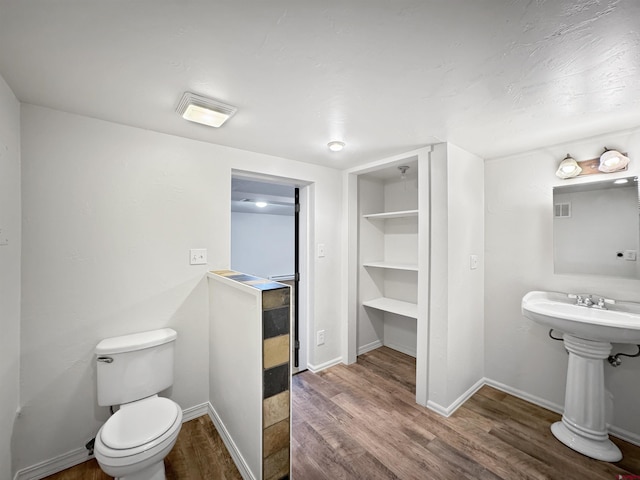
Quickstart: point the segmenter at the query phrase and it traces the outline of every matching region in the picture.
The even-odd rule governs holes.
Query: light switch
[[[326,251],[325,244],[319,243],[317,246],[317,254],[318,258],[321,258],[326,256]]]
[[[637,259],[637,251],[635,250],[625,250],[624,253],[624,259],[628,261],[636,261]]]
[[[207,264],[207,249],[190,249],[190,265],[198,265]]]
[[[479,261],[477,255],[470,255],[470,269],[473,270],[478,268]]]

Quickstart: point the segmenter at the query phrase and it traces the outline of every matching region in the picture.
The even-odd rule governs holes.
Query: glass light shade
[[[224,124],[230,115],[192,104],[187,106],[187,107],[182,117],[187,120],[217,128]]]
[[[582,172],[582,168],[578,164],[575,159],[567,155],[560,164],[556,172],[556,176],[563,179],[571,178],[577,176]]]
[[[619,152],[615,150],[607,150],[601,155],[600,159],[600,163],[598,169],[602,172],[609,173],[618,171],[622,170],[626,168],[629,162],[629,158]]]
[[[336,141],[332,141],[328,143],[328,147],[332,152],[336,152],[341,151],[345,147],[345,143],[344,142]]]

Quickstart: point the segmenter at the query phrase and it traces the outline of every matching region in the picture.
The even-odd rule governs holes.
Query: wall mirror
[[[558,186],[553,189],[553,199],[554,273],[559,274],[579,274],[602,275],[626,278],[640,278],[640,260],[638,256],[640,241],[640,202],[638,177],[628,177],[574,185]]]

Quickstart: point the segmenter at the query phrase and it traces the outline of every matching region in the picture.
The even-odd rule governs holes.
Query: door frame
[[[299,189],[299,200],[300,204],[298,238],[299,262],[299,271],[300,277],[296,294],[298,299],[299,340],[300,344],[299,355],[299,364],[297,368],[293,367],[294,361],[293,314],[291,319],[290,340],[290,355],[291,375],[308,369],[309,355],[312,347],[309,336],[310,329],[309,325],[313,325],[313,266],[311,262],[312,258],[309,253],[313,251],[313,210],[314,184],[309,182],[293,178],[283,177],[257,172],[236,169],[232,169],[230,181],[233,177],[249,179],[266,183],[272,183],[289,186]]]

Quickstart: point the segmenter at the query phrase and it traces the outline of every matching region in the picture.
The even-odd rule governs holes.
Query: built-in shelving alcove
[[[430,149],[426,148],[374,163],[348,172],[349,208],[349,278],[350,326],[347,332],[349,359],[354,362],[356,356],[384,345],[416,358],[417,367],[416,386],[418,403],[426,403],[426,318],[428,295],[428,162]]]

